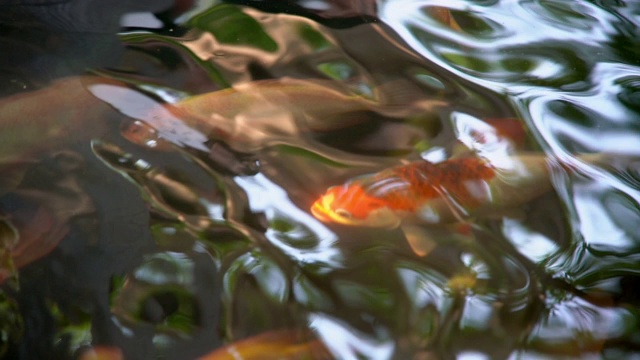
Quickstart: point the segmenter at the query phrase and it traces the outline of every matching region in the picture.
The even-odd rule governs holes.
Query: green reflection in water
[[[194,17],[189,21],[188,25],[211,33],[216,36],[218,42],[235,45],[243,45],[253,47],[270,52],[276,52],[278,49],[278,45],[271,36],[266,33],[261,24],[250,16],[246,14],[239,8],[235,6],[222,4],[214,7]]]
[[[319,51],[328,49],[333,46],[322,33],[318,31],[313,27],[306,23],[302,23],[297,26],[299,36],[316,51]]]
[[[156,42],[167,46],[167,47],[179,49],[179,52],[187,56],[205,71],[211,81],[221,87],[229,87],[230,83],[226,80],[219,69],[214,62],[203,60],[189,49],[181,39],[153,34],[146,34],[132,33],[119,35],[122,42],[130,46],[144,48],[145,45]],[[137,84],[143,84],[137,82],[135,78],[123,76],[117,78],[128,83]],[[144,56],[147,61],[157,65],[158,59],[148,56]],[[103,69],[100,74],[108,74]],[[115,77],[112,73],[108,73],[110,77]],[[144,85],[148,86],[150,85],[144,82]],[[137,54],[145,52],[138,51]],[[125,69],[130,71],[133,69]],[[141,68],[139,71],[145,70]]]
[[[6,352],[10,342],[14,343],[18,342],[24,333],[24,323],[17,303],[6,295],[3,291],[0,291],[0,357]]]
[[[144,322],[154,324],[158,333],[166,333],[172,336],[184,337],[194,332],[200,322],[199,315],[199,307],[195,295],[194,282],[194,263],[186,254],[171,252],[161,252],[150,256],[123,281],[118,282],[121,287],[114,298],[113,311],[116,315],[129,322],[134,323]]]
[[[345,80],[351,78],[355,72],[352,66],[346,63],[342,62],[326,62],[318,65],[318,69],[323,73],[332,78],[338,80]]]

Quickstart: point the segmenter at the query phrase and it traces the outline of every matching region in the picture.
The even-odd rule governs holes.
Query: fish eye
[[[346,218],[351,218],[352,216],[352,214],[348,211],[342,208],[338,208],[340,209],[336,209],[335,212],[338,216]]]

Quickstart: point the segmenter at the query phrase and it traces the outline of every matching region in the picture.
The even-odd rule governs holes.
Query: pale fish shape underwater
[[[448,106],[447,102],[437,99],[423,99],[422,94],[406,93],[400,102],[387,103],[382,94],[404,88],[401,81],[379,85],[373,92],[376,96],[370,98],[351,91],[338,81],[322,79],[304,79],[282,78],[248,82],[229,88],[189,97],[170,103],[160,104],[140,91],[110,83],[93,85],[88,88],[91,93],[129,117],[143,121],[161,136],[172,142],[208,152],[205,142],[212,137],[223,141],[232,148],[241,151],[254,151],[269,143],[295,142],[302,131],[326,131],[353,125],[345,121],[343,115],[351,112],[370,111],[391,118],[401,118],[433,115],[438,108]],[[143,132],[127,137],[144,142],[140,135],[146,136]]]

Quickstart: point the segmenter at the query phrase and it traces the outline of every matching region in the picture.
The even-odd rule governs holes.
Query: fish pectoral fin
[[[402,223],[401,219],[396,222],[394,222],[381,227],[380,227],[381,229],[392,230],[398,228]]]
[[[424,226],[403,224],[401,228],[409,245],[414,253],[420,257],[424,257],[428,255],[437,247],[439,243],[444,243],[454,241],[470,241],[474,239],[474,235],[469,229],[469,223],[457,223],[452,225],[432,226]]]
[[[419,226],[413,225],[403,225],[401,228],[409,245],[414,253],[415,254],[420,257],[426,256],[438,245],[433,238],[427,231]]]

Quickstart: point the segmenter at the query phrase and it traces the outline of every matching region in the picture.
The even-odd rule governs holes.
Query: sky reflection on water
[[[639,258],[640,148],[640,73],[638,65],[637,5],[584,1],[466,1],[394,0],[367,2],[292,1],[286,14],[277,2],[203,1],[175,16],[135,12],[121,18],[122,34],[104,33],[106,47],[86,59],[111,50],[110,57],[85,63],[83,55],[67,63],[62,51],[56,71],[11,69],[13,96],[2,102],[0,127],[18,147],[3,150],[12,162],[2,165],[8,178],[0,190],[0,219],[6,229],[22,231],[23,246],[41,245],[46,236],[30,236],[26,229],[45,234],[59,228],[66,233],[13,268],[10,245],[3,244],[0,265],[20,283],[3,283],[0,335],[11,339],[5,353],[16,358],[29,352],[77,359],[85,348],[117,345],[128,358],[225,358],[220,355],[280,352],[293,358],[314,355],[344,359],[421,359],[542,358],[638,355]],[[513,208],[475,213],[462,224],[409,223],[400,229],[379,229],[320,222],[309,212],[312,203],[329,187],[395,166],[425,159],[440,162],[474,152],[503,170],[496,178],[522,180],[525,167],[511,155],[521,151],[532,151],[549,164],[552,190]],[[93,122],[73,122],[78,128],[60,135],[51,119],[67,119],[73,115]],[[499,127],[515,121],[526,128],[518,141],[502,134]],[[381,192],[407,188],[408,182],[383,179],[377,185]],[[84,77],[47,86],[47,81],[78,70]],[[26,328],[26,336],[12,330],[22,323],[42,325]],[[482,182],[469,192],[486,193]],[[71,40],[70,50],[88,49]],[[71,217],[69,208],[86,210]],[[68,209],[55,199],[69,199]]]

